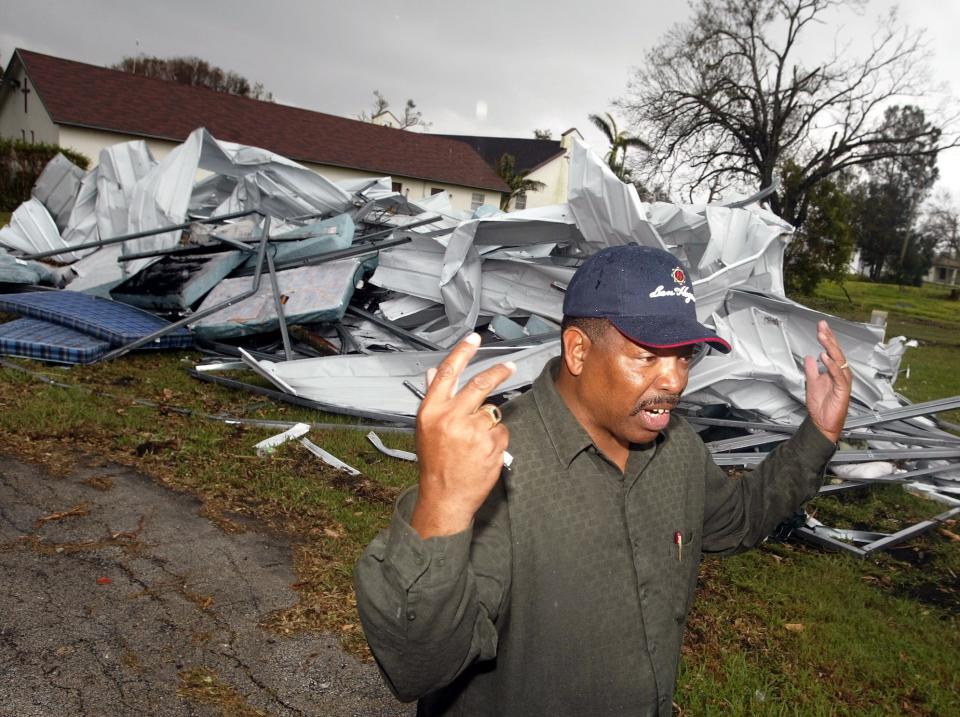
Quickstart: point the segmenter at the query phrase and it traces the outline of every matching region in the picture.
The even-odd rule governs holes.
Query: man
[[[462,341],[427,379],[429,388],[416,421],[420,484],[400,497],[390,526],[369,545],[355,570],[358,605],[368,641],[391,688],[402,700],[419,699],[418,715],[670,715],[683,629],[692,599],[701,552],[730,553],[756,545],[785,517],[816,493],[846,416],[852,377],[837,341],[824,321],[818,328],[823,374],[812,357],[804,358],[808,417],[792,438],[779,446],[758,468],[734,480],[718,468],[694,430],[671,411],[686,385],[694,348],[703,342],[724,353],[729,345],[697,320],[691,281],[671,253],[646,247],[623,246],[604,249],[587,260],[571,281],[565,297],[561,356],[548,364],[529,392],[504,406],[503,415],[483,401],[514,369],[508,364],[488,369],[457,390],[458,379],[480,343],[475,334]],[[507,471],[502,464],[508,441],[515,460]]]

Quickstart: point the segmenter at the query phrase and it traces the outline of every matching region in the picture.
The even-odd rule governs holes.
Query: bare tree
[[[552,129],[542,129],[536,128],[533,130],[534,138],[538,140],[552,140]]]
[[[407,129],[418,127],[425,131],[431,127],[432,123],[424,120],[421,112],[412,99],[406,99],[403,115],[396,118],[400,129]],[[375,118],[389,109],[390,103],[378,90],[373,90],[374,103],[369,114],[364,110],[357,115],[357,119],[366,122],[371,122]]]
[[[921,231],[932,238],[936,243],[937,251],[950,254],[953,258],[960,258],[960,206],[946,189],[935,195],[926,210],[921,227]]]
[[[252,83],[246,78],[235,72],[225,70],[195,56],[188,56],[165,58],[142,55],[134,57],[125,57],[110,68],[133,74],[207,88],[217,91],[259,100],[272,101],[272,95],[260,82]]]
[[[863,0],[696,0],[693,19],[672,29],[663,42],[646,54],[644,63],[629,83],[627,96],[617,103],[631,118],[634,129],[655,147],[644,163],[645,177],[666,176],[686,193],[716,192],[731,187],[770,186],[788,160],[796,164],[800,177],[771,198],[771,209],[795,225],[802,225],[809,210],[813,187],[831,175],[885,159],[937,153],[958,143],[956,133],[931,134],[951,126],[951,120],[917,127],[917,133],[892,139],[883,132],[883,113],[897,98],[914,98],[929,90],[924,76],[928,55],[922,34],[901,26],[893,12],[875,33],[871,50],[861,59],[847,59],[851,48],[841,45],[819,63],[808,64],[797,57],[800,40],[823,27],[825,16],[843,6],[863,6]]]

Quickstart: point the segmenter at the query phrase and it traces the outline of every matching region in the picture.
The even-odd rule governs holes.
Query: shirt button
[[[416,615],[415,611],[411,609],[412,610],[408,610],[407,615],[408,620],[412,621],[416,619]]]

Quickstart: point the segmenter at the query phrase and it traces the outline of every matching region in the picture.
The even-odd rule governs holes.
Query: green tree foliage
[[[921,286],[933,262],[936,252],[936,240],[932,237],[911,229],[906,236],[904,245],[900,255],[896,256],[890,264],[889,271],[886,278],[900,284],[916,286]]]
[[[916,133],[885,137],[883,109],[899,98],[920,96],[928,90],[925,78],[928,54],[921,35],[902,26],[893,12],[874,34],[871,48],[864,57],[856,58],[839,42],[832,54],[811,59],[808,43],[800,59],[800,47],[814,38],[843,6],[863,4],[841,0],[694,0],[692,20],[674,27],[660,44],[650,50],[629,84],[627,96],[617,104],[630,116],[633,130],[643,135],[655,148],[640,167],[651,176],[665,176],[690,194],[770,186],[788,160],[795,163],[794,178],[771,197],[771,209],[796,227],[802,226],[809,214],[819,183],[839,173],[885,160],[934,153],[959,142],[954,134],[947,139],[931,124],[916,125]]]
[[[70,161],[86,170],[91,162],[87,157],[75,151],[46,143],[31,143],[20,140],[0,139],[0,211],[12,212],[22,203],[30,198],[31,191],[37,179],[48,162],[58,153],[63,153]]]
[[[631,171],[626,165],[628,151],[632,148],[639,148],[649,152],[653,149],[642,139],[619,129],[614,119],[608,112],[603,115],[593,114],[588,115],[591,122],[602,132],[609,143],[610,147],[604,158],[613,173],[622,181],[631,182]]]
[[[233,71],[225,70],[195,56],[184,56],[165,58],[142,55],[134,57],[125,57],[118,63],[111,66],[112,69],[142,76],[176,82],[192,86],[205,87],[216,91],[258,100],[272,101],[273,95],[259,82],[252,83],[246,78]]]
[[[552,140],[552,130],[548,129],[533,129],[534,139],[543,140]]]
[[[851,193],[853,182],[852,173],[838,173],[818,183],[810,193],[808,216],[787,248],[785,259],[785,281],[788,294],[812,295],[821,279],[828,279],[840,284],[844,280],[853,250],[854,199]],[[784,167],[781,180],[785,197],[795,197],[794,185],[802,181],[802,168],[794,162],[787,162]]]
[[[501,196],[500,209],[507,212],[510,201],[516,197],[530,191],[540,191],[546,187],[543,182],[527,179],[527,172],[516,172],[516,160],[514,156],[505,152],[498,161],[497,172],[500,177],[510,189],[510,194]]]
[[[870,279],[890,278],[902,283],[914,283],[916,275],[925,273],[933,256],[933,245],[916,231],[921,207],[938,176],[936,151],[921,151],[910,155],[889,156],[870,164],[856,193],[855,241],[861,252],[861,261],[868,267]],[[894,146],[904,136],[925,137],[920,146],[935,147],[939,139],[939,130],[926,122],[924,112],[916,106],[892,106],[885,111],[882,134]]]

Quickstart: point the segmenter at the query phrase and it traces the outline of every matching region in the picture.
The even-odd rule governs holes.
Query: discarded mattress
[[[79,292],[65,290],[61,291],[47,291],[0,295],[0,311],[42,320],[61,326],[73,329],[108,342],[113,346],[123,346],[163,328],[169,326],[169,322],[137,308],[115,301],[90,296]],[[193,337],[186,329],[180,328],[158,338],[146,348],[186,348],[192,345]]]
[[[70,364],[86,364],[96,362],[110,350],[110,343],[70,328],[35,319],[24,318],[16,320],[0,325],[0,354],[16,356],[39,360]]]
[[[351,299],[356,285],[373,259],[349,258],[317,265],[277,272],[276,276],[281,295],[284,317],[288,325],[338,321],[342,318]],[[258,291],[254,295],[199,320],[190,326],[198,335],[207,338],[225,338],[242,336],[276,330],[280,326],[270,279],[265,274],[260,280]],[[207,296],[198,308],[198,313],[222,303],[249,290],[253,280],[250,276],[222,280]]]
[[[51,285],[54,281],[54,272],[47,266],[39,262],[27,261],[17,258],[0,249],[0,283],[34,285],[43,283]]]
[[[224,279],[247,258],[241,251],[222,251],[217,253],[169,255],[135,275],[110,291],[111,296],[118,301],[145,309],[152,309],[166,311],[188,309],[200,300]]]

